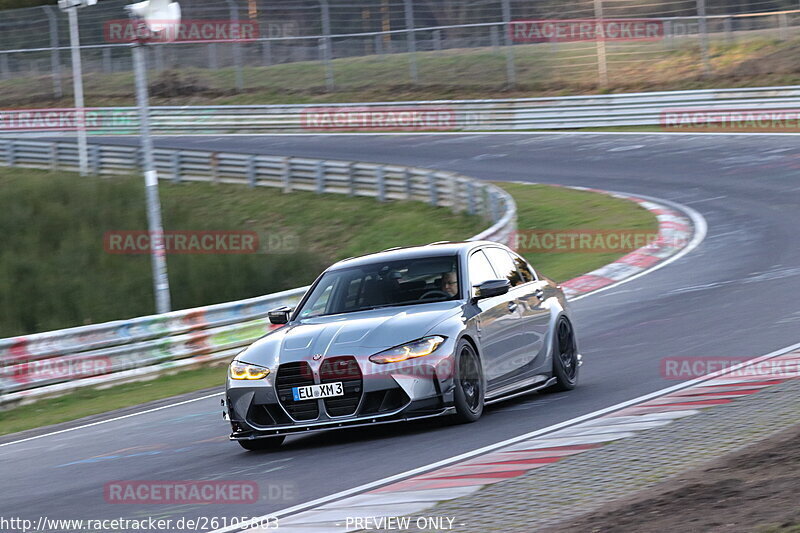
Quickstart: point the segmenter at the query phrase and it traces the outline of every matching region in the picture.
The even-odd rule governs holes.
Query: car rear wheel
[[[565,318],[561,318],[556,327],[554,336],[553,357],[553,375],[556,379],[556,383],[549,388],[550,391],[556,392],[572,390],[576,387],[578,380],[579,366],[578,351],[573,328],[570,322]]]
[[[484,380],[480,360],[477,353],[469,342],[461,340],[457,347],[454,403],[456,408],[455,421],[462,423],[472,423],[481,417],[484,406]]]
[[[285,439],[285,436],[279,436],[275,437],[268,437],[249,440],[238,440],[237,442],[245,449],[249,451],[266,451],[275,450],[279,448]]]

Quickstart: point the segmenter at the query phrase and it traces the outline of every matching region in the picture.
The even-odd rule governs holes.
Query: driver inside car
[[[441,278],[441,290],[446,293],[451,297],[456,297],[458,294],[458,281],[456,272],[451,271],[443,274]]]

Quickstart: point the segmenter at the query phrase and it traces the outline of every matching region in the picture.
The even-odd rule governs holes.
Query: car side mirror
[[[473,299],[475,301],[502,295],[507,294],[511,287],[510,281],[506,278],[501,280],[489,280],[474,286],[475,291],[475,295]]]
[[[287,324],[290,316],[294,308],[284,306],[279,308],[274,309],[268,312],[268,317],[271,323],[278,325]]]

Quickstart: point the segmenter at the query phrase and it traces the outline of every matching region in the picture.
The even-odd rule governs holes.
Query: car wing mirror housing
[[[289,318],[294,309],[288,306],[284,306],[272,310],[268,312],[268,316],[270,323],[278,325],[286,324],[289,322]]]
[[[474,294],[473,301],[477,302],[478,301],[484,299],[507,294],[511,288],[510,281],[506,279],[489,280],[474,286]]]

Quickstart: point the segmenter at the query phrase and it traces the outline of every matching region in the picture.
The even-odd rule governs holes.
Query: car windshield
[[[350,268],[339,269],[325,273],[298,314],[299,318],[306,318],[353,312],[383,307],[418,304],[458,299],[460,294],[458,282],[459,277],[457,256],[436,256],[370,263]]]

